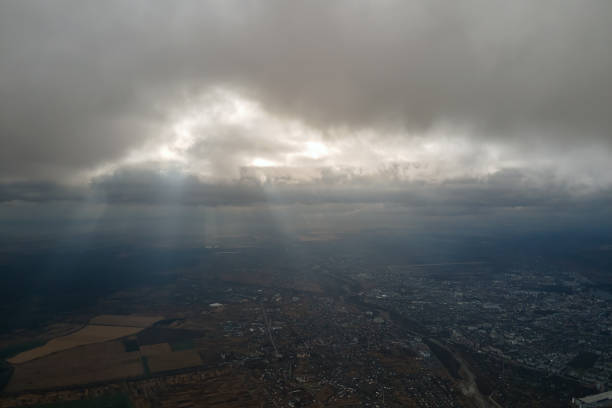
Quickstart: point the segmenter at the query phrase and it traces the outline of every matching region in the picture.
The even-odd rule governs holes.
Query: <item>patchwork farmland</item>
[[[138,333],[148,326],[164,318],[161,317],[153,317],[129,315],[124,316],[118,315],[103,315],[94,318],[83,328],[71,334],[53,339],[41,346],[23,352],[6,360],[12,364],[20,364],[58,352],[89,344],[99,343],[120,338]]]

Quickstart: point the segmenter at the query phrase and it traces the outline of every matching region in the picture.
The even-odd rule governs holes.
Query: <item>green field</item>
[[[150,377],[151,373],[150,368],[148,362],[148,358],[147,356],[143,356],[142,355],[141,360],[143,366],[144,374],[146,377]]]
[[[32,341],[21,343],[11,345],[4,348],[0,349],[0,359],[6,359],[14,356],[22,352],[38,347],[42,346],[47,342],[42,340],[35,340]]]
[[[12,375],[13,371],[14,370],[12,366],[4,361],[0,360],[0,391],[7,385]]]
[[[139,345],[137,340],[133,339],[124,339],[123,342],[125,349],[126,352],[131,352],[140,350],[139,349]]]
[[[189,350],[194,348],[194,343],[192,339],[186,339],[186,340],[175,342],[170,344],[172,351],[174,351]]]

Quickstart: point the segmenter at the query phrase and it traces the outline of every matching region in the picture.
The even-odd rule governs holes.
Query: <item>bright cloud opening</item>
[[[230,181],[245,178],[245,169],[254,168],[257,180],[291,182],[315,182],[332,174],[336,175],[335,180],[353,180],[357,177],[381,181],[415,181],[436,182],[464,178],[485,178],[504,169],[520,168],[554,168],[551,164],[521,156],[499,143],[479,143],[464,135],[456,128],[440,126],[420,135],[399,132],[381,135],[376,129],[318,129],[291,118],[276,116],[264,109],[257,101],[251,100],[236,92],[225,89],[215,89],[194,100],[171,115],[171,122],[146,144],[113,163],[106,163],[88,172],[83,178],[88,179],[111,173],[125,167],[152,167],[162,171],[169,169],[196,176],[201,180]],[[588,176],[581,175],[580,182],[589,184]],[[560,174],[567,174],[567,170],[560,167],[554,169]]]

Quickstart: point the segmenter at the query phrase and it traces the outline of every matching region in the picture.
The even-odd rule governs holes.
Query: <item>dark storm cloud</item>
[[[45,182],[37,181],[25,182],[22,181],[18,182],[8,182],[0,183],[0,202],[20,201],[29,202],[73,201],[85,199],[83,188],[71,188],[64,185],[52,182]]]
[[[306,183],[294,183],[290,179],[262,183],[248,176],[233,182],[213,183],[176,172],[160,172],[156,169],[143,169],[139,167],[120,171],[93,180],[88,186],[70,187],[57,183],[21,182],[0,184],[0,203],[21,202],[85,202],[90,204],[167,205],[206,206],[280,206],[301,204],[317,206],[330,204],[351,206],[357,208],[362,205],[393,205],[407,208],[416,213],[424,215],[449,215],[474,214],[501,209],[511,209],[515,211],[542,211],[546,212],[565,211],[580,213],[608,213],[612,205],[612,190],[578,194],[567,186],[541,181],[553,175],[534,175],[517,170],[500,172],[486,179],[459,179],[435,184],[431,183],[401,181],[381,183],[379,179],[368,177],[348,179],[331,174],[325,169],[321,169],[321,179]]]
[[[300,119],[323,130],[334,127],[385,129],[403,127],[409,131],[420,131],[441,123],[468,129],[474,140],[502,139],[530,152],[537,145],[540,156],[586,144],[610,149],[612,129],[612,55],[608,39],[612,38],[612,3],[607,1],[487,1],[283,2],[190,1],[151,3],[140,1],[122,2],[56,1],[40,2],[19,0],[0,3],[0,173],[4,179],[39,179],[62,180],[80,170],[113,160],[156,136],[170,111],[187,102],[212,85],[235,88],[261,102],[270,112]]]

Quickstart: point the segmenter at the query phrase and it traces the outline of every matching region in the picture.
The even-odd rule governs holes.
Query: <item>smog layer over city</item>
[[[612,1],[517,0],[287,1],[0,0],[0,408],[383,407],[612,407]]]

